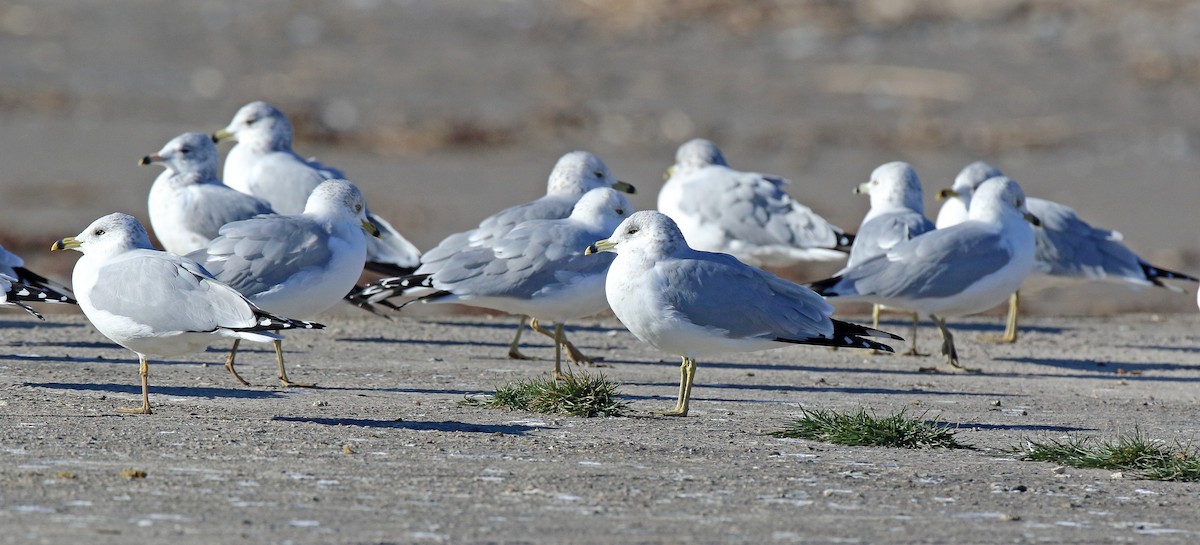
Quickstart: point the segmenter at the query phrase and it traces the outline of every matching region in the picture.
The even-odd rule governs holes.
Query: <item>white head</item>
[[[675,157],[675,164],[667,170],[667,179],[676,174],[685,174],[711,165],[728,166],[722,153],[714,143],[706,139],[696,138],[681,145],[677,150]]]
[[[670,255],[689,248],[682,233],[675,222],[669,216],[653,210],[635,212],[620,223],[609,238],[599,241],[588,247],[585,253],[610,252],[640,256],[645,259],[652,260],[660,256]]]
[[[975,191],[980,187],[982,183],[991,178],[1003,176],[1002,171],[983,161],[976,161],[964,167],[956,177],[952,189],[940,191],[938,198],[948,198],[957,197],[969,206]]]
[[[172,139],[156,153],[142,158],[139,164],[146,165],[157,163],[163,165],[177,178],[188,183],[204,182],[216,179],[219,160],[217,150],[209,135],[198,132],[187,132]]]
[[[920,181],[914,169],[907,163],[899,161],[893,161],[882,165],[874,169],[868,182],[858,185],[855,189],[855,193],[866,193],[870,196],[872,210],[882,210],[903,208],[923,213],[923,199]]]
[[[619,192],[611,188],[597,188],[589,191],[576,203],[570,216],[571,219],[604,231],[610,231],[615,229],[616,225],[633,213],[633,209],[627,199]]]
[[[133,249],[153,249],[146,231],[137,219],[129,215],[121,213],[113,213],[97,219],[77,236],[60,239],[52,245],[52,250],[61,250],[74,249],[88,255],[110,256],[120,254]]]
[[[594,188],[608,187],[629,193],[634,193],[633,186],[615,179],[603,161],[593,154],[583,151],[573,151],[564,155],[558,160],[549,177],[547,185],[547,195],[581,196]]]
[[[265,102],[257,101],[247,104],[239,109],[228,126],[212,134],[212,141],[217,142],[234,137],[239,143],[271,150],[291,150],[294,129],[284,114],[273,106]]]
[[[1034,225],[1040,225],[1040,221],[1028,211],[1025,204],[1026,198],[1022,188],[1013,180],[1004,176],[999,176],[988,179],[977,187],[974,193],[968,215],[971,220],[994,221],[1008,216],[1022,217]]]
[[[348,180],[338,179],[323,182],[315,188],[309,196],[303,213],[336,223],[344,221],[352,221],[357,219],[363,230],[374,236],[379,236],[378,228],[367,219],[367,210],[364,198],[358,188]]]

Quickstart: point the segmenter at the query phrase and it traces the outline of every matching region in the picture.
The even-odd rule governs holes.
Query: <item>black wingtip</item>
[[[364,264],[365,269],[374,273],[392,277],[401,277],[410,275],[416,271],[416,267],[411,267],[401,266],[391,263],[372,261],[368,261]]]
[[[834,327],[833,337],[816,337],[800,339],[777,338],[773,340],[780,342],[826,346],[868,349],[894,353],[894,349],[888,345],[868,339],[863,337],[883,337],[903,341],[901,337],[887,332],[847,322],[832,320]]]
[[[1155,266],[1141,260],[1140,265],[1146,278],[1158,286],[1167,287],[1160,282],[1161,279],[1180,280],[1195,282],[1200,282],[1200,279],[1189,275]]]
[[[835,249],[847,252],[849,252],[856,238],[856,235],[851,233],[842,233],[838,235],[837,246]]]
[[[820,280],[806,284],[806,286],[821,296],[829,296],[838,295],[832,291],[832,288],[842,280],[843,276],[836,276],[821,280]]]

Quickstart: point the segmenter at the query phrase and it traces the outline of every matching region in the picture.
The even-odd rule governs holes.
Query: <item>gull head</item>
[[[219,162],[218,154],[214,144],[207,134],[199,132],[187,132],[172,139],[164,147],[154,154],[143,157],[139,164],[148,165],[157,163],[163,165],[174,174],[178,175],[195,174],[207,179],[215,179]]]
[[[595,242],[585,250],[585,254],[592,254],[602,252],[612,252],[620,254],[640,254],[650,259],[672,254],[687,246],[683,235],[674,221],[666,215],[652,210],[636,212],[620,223],[609,238]]]
[[[364,231],[373,236],[380,237],[380,232],[377,226],[368,219],[365,201],[360,191],[352,182],[342,179],[336,179],[323,182],[315,188],[309,196],[304,211],[304,215],[311,215],[330,219],[335,222],[357,220]]]
[[[669,178],[677,173],[684,174],[705,167],[714,165],[727,166],[722,153],[714,143],[706,139],[696,138],[681,145],[677,150],[675,158],[675,163],[667,172],[665,177]]]
[[[547,185],[547,195],[575,195],[580,196],[593,189],[603,187],[609,187],[627,193],[635,193],[632,185],[616,179],[602,160],[593,154],[583,151],[573,151],[564,155],[558,160],[549,177]]]
[[[601,231],[612,231],[622,221],[633,213],[632,207],[626,198],[619,192],[611,188],[597,188],[589,191],[577,202],[570,215],[571,219]]]
[[[984,220],[1004,214],[1016,214],[1035,226],[1040,226],[1040,220],[1031,214],[1026,207],[1026,196],[1018,183],[1005,176],[997,176],[984,181],[975,191],[973,199],[968,212],[970,218]]]
[[[211,135],[213,142],[218,142],[231,138],[235,139],[240,143],[263,145],[272,150],[290,150],[292,144],[293,132],[292,126],[284,114],[272,105],[262,101],[256,101],[245,105],[237,111],[229,125]]]
[[[902,207],[921,212],[923,211],[923,199],[920,181],[914,169],[907,162],[895,161],[878,166],[872,173],[869,181],[855,187],[854,193],[865,193],[869,195],[873,209],[881,209]]]
[[[983,161],[976,161],[963,168],[956,177],[951,188],[940,191],[936,196],[940,200],[958,197],[969,207],[975,191],[982,183],[991,178],[1003,176],[999,169]]]
[[[51,247],[52,251],[73,249],[86,254],[113,255],[134,249],[152,249],[147,232],[137,219],[129,215],[121,213],[113,213],[96,220],[76,236],[63,238],[55,242]]]

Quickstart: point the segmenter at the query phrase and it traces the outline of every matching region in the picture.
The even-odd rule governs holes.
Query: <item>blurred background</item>
[[[24,256],[33,269],[67,279],[76,257],[48,252],[54,239],[76,234],[96,217],[119,210],[146,219],[146,194],[160,167],[137,167],[137,161],[183,131],[221,129],[241,104],[261,98],[283,109],[297,126],[296,150],[344,170],[364,191],[372,207],[423,249],[500,209],[538,197],[557,157],[576,148],[598,153],[618,177],[639,187],[634,204],[651,209],[677,145],[695,136],[716,140],[733,167],[785,176],[792,195],[846,230],[855,230],[869,203],[850,191],[881,163],[900,159],[914,164],[925,186],[927,215],[936,216],[935,195],[971,160],[986,159],[1021,183],[1028,194],[1068,204],[1094,225],[1120,230],[1129,246],[1156,265],[1200,274],[1200,179],[1200,3],[1184,1],[880,0],[849,1],[665,0],[452,0],[248,1],[234,0],[69,2],[38,0],[0,3],[0,243]],[[1195,312],[1195,296],[1107,284],[1049,291],[1026,299],[1031,312],[1070,314],[1128,311]],[[780,272],[794,279],[813,280],[836,271],[838,263]]]

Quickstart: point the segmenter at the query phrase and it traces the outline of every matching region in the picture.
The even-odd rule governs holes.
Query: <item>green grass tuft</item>
[[[830,410],[803,410],[802,416],[782,430],[769,433],[777,437],[800,438],[853,446],[869,446],[920,449],[945,448],[954,449],[966,449],[971,447],[959,442],[953,437],[955,432],[949,424],[931,423],[910,418],[905,411],[881,418],[863,408],[852,414],[840,414]]]
[[[541,413],[561,414],[580,417],[621,416],[627,411],[628,403],[618,399],[618,385],[602,374],[593,375],[582,372],[578,374],[568,373],[565,380],[557,381],[551,378],[535,379],[514,383],[498,388],[492,397],[468,397],[461,403],[465,405],[479,405]]]
[[[1133,434],[1120,435],[1115,440],[1099,440],[1092,438],[1069,436],[1061,440],[1052,439],[1044,441],[1026,440],[1024,448],[1014,449],[1022,460],[1050,462],[1073,467],[1103,469],[1129,472],[1140,478],[1152,480],[1179,481],[1200,481],[1200,453],[1196,449],[1177,445],[1173,448],[1162,441],[1149,439],[1136,430]]]

